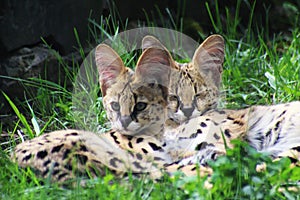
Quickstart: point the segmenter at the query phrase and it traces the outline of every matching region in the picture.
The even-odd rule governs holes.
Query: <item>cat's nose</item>
[[[125,115],[127,116],[121,116],[120,120],[123,127],[126,128],[127,128],[129,124],[130,124],[132,120],[131,116]]]
[[[182,108],[182,112],[184,113],[185,117],[189,118],[192,114],[194,110],[194,108],[193,107],[190,107],[186,108]]]

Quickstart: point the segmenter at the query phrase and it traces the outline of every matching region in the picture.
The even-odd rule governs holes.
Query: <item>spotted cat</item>
[[[191,62],[187,63],[178,63],[172,59],[172,65],[173,67],[171,73],[169,89],[168,110],[168,115],[170,120],[178,124],[188,121],[189,119],[203,114],[207,111],[216,108],[219,98],[219,90],[221,79],[222,67],[224,60],[224,39],[219,35],[211,35],[197,48]],[[145,36],[142,42],[142,49],[154,48],[165,49],[163,50],[168,51],[164,45],[157,39],[152,36]]]
[[[252,106],[254,107],[238,110],[215,110],[218,98],[218,91],[224,58],[224,41],[222,37],[218,35],[212,35],[205,40],[196,51],[194,55],[191,63],[179,64],[173,60],[175,70],[172,70],[169,91],[169,98],[168,113],[171,120],[176,122],[177,125],[165,130],[165,136],[171,145],[168,145],[170,154],[175,157],[188,158],[181,162],[182,164],[191,163],[200,163],[205,164],[207,160],[214,159],[219,155],[226,153],[225,146],[222,135],[224,134],[226,143],[230,146],[230,140],[239,138],[247,142],[258,151],[266,152],[275,158],[292,151],[294,155],[288,154],[299,160],[298,151],[300,144],[300,123],[297,123],[297,119],[300,119],[299,102],[270,106]],[[146,36],[142,42],[143,49],[156,48],[167,50],[157,39],[151,36]],[[205,91],[202,95],[200,91]]]
[[[88,132],[73,130],[60,131],[49,133],[18,145],[15,150],[14,159],[23,167],[30,166],[36,169],[45,177],[49,172],[53,178],[57,180],[65,180],[71,178],[74,173],[79,172],[84,173],[86,169],[96,168],[102,176],[106,167],[118,174],[129,172],[146,174],[158,166],[162,167],[163,164],[173,162],[163,152],[158,139],[161,133],[165,119],[167,102],[167,89],[169,78],[169,65],[168,61],[169,57],[163,57],[163,52],[159,55],[160,62],[153,61],[157,52],[163,50],[151,49],[144,52],[138,62],[135,74],[128,68],[126,68],[118,55],[109,47],[103,44],[97,47],[95,54],[97,67],[100,75],[99,79],[103,96],[103,102],[106,109],[108,117],[115,123],[112,124],[113,130],[100,136]],[[152,115],[159,112],[157,116]]]
[[[163,50],[153,49],[146,50],[141,56],[139,60],[134,74],[130,69],[125,67],[122,61],[115,51],[103,44],[97,47],[95,52],[96,62],[99,73],[99,80],[103,96],[103,102],[109,117],[114,123],[112,123],[113,130],[101,135],[97,135],[90,132],[75,130],[65,130],[48,133],[41,136],[17,145],[12,158],[22,167],[32,167],[44,177],[50,177],[54,180],[59,181],[65,181],[79,175],[101,176],[106,173],[107,169],[119,176],[122,176],[128,172],[138,175],[150,174],[151,177],[160,177],[162,170],[171,173],[180,169],[186,169],[187,174],[196,174],[196,165],[188,165],[184,167],[177,165],[171,156],[166,151],[166,144],[162,137],[164,128],[164,122],[167,115],[167,102],[168,94],[167,87],[169,83],[170,59],[169,54]],[[201,169],[204,174],[211,173],[211,169],[203,167]]]

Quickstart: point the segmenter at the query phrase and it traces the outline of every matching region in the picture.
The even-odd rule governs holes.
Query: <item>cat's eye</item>
[[[178,102],[178,97],[175,95],[170,95],[169,97],[169,101],[174,101]]]
[[[201,99],[201,100],[206,98],[207,93],[203,92],[196,94],[195,97],[197,99]]]
[[[168,100],[168,106],[169,108],[177,110],[179,106],[179,99],[177,95],[169,95]]]
[[[147,103],[142,102],[138,102],[135,106],[134,108],[136,111],[140,111],[144,110],[147,106]]]
[[[111,108],[115,111],[119,111],[120,109],[120,104],[117,102],[112,102],[111,104]]]

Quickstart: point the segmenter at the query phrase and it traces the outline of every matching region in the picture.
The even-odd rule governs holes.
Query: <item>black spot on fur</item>
[[[73,132],[71,133],[70,134],[70,135],[75,136],[79,135],[78,134],[77,132]]]
[[[29,154],[23,158],[22,161],[28,161],[30,158],[31,160],[32,154]]]
[[[296,147],[293,147],[292,149],[297,151],[300,152],[300,146]]]
[[[153,159],[156,161],[163,161],[164,159],[160,157],[154,157]]]
[[[142,138],[137,138],[136,142],[138,143],[143,142],[144,139]]]
[[[215,126],[218,126],[220,124],[214,121],[213,122]]]
[[[110,165],[111,165],[116,168],[118,167],[117,164],[117,162],[120,162],[120,160],[116,158],[112,158],[110,161]]]
[[[197,129],[197,134],[202,134],[202,130],[201,129]]]
[[[144,169],[140,164],[139,162],[134,161],[133,164],[136,168],[140,169]]]
[[[78,136],[78,133],[77,132],[74,132],[66,134],[66,137],[71,136]]]
[[[285,110],[277,117],[279,118],[283,116],[286,112],[286,110]]]
[[[58,180],[60,180],[69,174],[66,173],[63,173],[58,176]]]
[[[133,148],[132,142],[130,141],[129,140],[128,145],[130,148]]]
[[[220,135],[219,137],[215,132],[213,136],[216,140],[219,140],[220,139]]]
[[[275,126],[274,130],[277,131],[279,127],[281,122],[279,121],[278,121]]]
[[[146,155],[148,152],[146,149],[142,148],[142,150]]]
[[[200,125],[202,127],[207,127],[207,124],[203,122],[201,122]]]
[[[49,159],[43,163],[44,168],[45,167],[51,163],[51,161]]]
[[[108,155],[113,155],[115,153],[111,151],[106,151],[106,153],[110,154]]]
[[[25,154],[27,151],[28,150],[24,150],[23,149],[22,154]],[[19,152],[21,150],[19,149],[17,152]]]
[[[41,151],[40,150],[37,154],[37,158],[44,159],[48,154],[49,153],[45,150]]]
[[[191,134],[189,138],[192,139],[197,137],[198,133],[195,133]]]
[[[59,152],[63,146],[65,144],[61,144],[61,145],[56,146],[52,148],[51,153]]]
[[[228,136],[226,137],[231,138],[230,130],[229,129],[225,129],[224,132],[225,136]]]
[[[179,170],[183,168],[185,166],[183,165],[180,166],[176,169]]]
[[[292,157],[288,157],[291,162],[292,163],[296,164],[299,160],[297,159]]]
[[[58,162],[54,162],[53,167],[58,167],[59,165],[59,163]]]
[[[235,119],[229,116],[227,116],[227,119],[229,120],[233,120]]]
[[[161,147],[156,145],[155,143],[150,142],[148,143],[150,146],[154,151],[159,151],[163,149]]]
[[[213,152],[215,153],[212,153],[211,158],[213,160],[215,160],[217,157],[217,153]]]
[[[192,168],[191,171],[194,171],[198,168],[196,166]]]
[[[56,169],[52,171],[52,175],[54,176],[58,174],[60,171],[59,169]]]
[[[244,124],[245,123],[239,120],[235,120],[234,123],[235,124],[239,124],[237,125],[243,126]]]
[[[63,160],[67,158],[68,158],[69,154],[71,153],[70,149],[66,149],[63,155]]]
[[[188,137],[179,137],[179,141],[180,140],[188,139]]]
[[[68,163],[65,165],[64,164],[64,168],[68,170],[72,171],[72,165]]]
[[[120,144],[120,141],[119,143],[118,139],[114,134],[114,132],[112,132],[111,135],[112,138],[114,139],[115,143]]]
[[[88,150],[86,146],[84,145],[80,145],[80,150],[84,152],[87,152]]]
[[[136,156],[138,160],[142,160],[143,157],[142,156],[140,153],[137,153]]]
[[[48,166],[42,173],[43,178],[44,177],[48,174],[49,170]]]
[[[199,144],[198,144],[195,149],[196,150],[200,150],[205,148],[208,144],[207,142],[203,142]]]
[[[80,164],[84,164],[83,165],[87,162],[88,158],[86,155],[78,154],[76,154],[75,157],[80,163]]]
[[[94,160],[91,161],[98,164],[103,164],[98,160],[92,159]]]
[[[266,137],[267,137],[273,132],[271,130],[268,130],[267,134],[266,132]]]
[[[130,136],[128,135],[126,136],[128,140],[132,140],[133,136]]]

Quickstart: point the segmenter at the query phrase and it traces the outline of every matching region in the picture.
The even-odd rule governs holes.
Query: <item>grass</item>
[[[106,130],[106,117],[105,112],[102,108],[101,97],[98,97],[99,87],[92,71],[87,68],[86,77],[81,77],[76,86],[78,96],[72,98],[73,92],[67,89],[64,80],[61,85],[38,78],[22,80],[29,92],[32,87],[38,90],[37,95],[28,97],[27,101],[21,107],[28,112],[21,113],[19,108],[8,97],[6,97],[18,118],[9,129],[0,125],[1,132],[7,132],[6,141],[1,143],[0,160],[0,191],[1,199],[124,199],[300,199],[298,194],[291,191],[278,192],[278,189],[288,186],[288,182],[292,185],[300,176],[299,168],[290,168],[288,159],[272,162],[270,158],[265,155],[258,153],[245,144],[236,141],[236,147],[229,151],[227,155],[210,164],[214,170],[212,178],[213,188],[209,190],[204,188],[205,178],[193,177],[185,177],[179,174],[172,178],[166,177],[159,182],[154,182],[148,179],[138,179],[131,177],[126,180],[118,181],[111,175],[88,180],[85,188],[78,184],[72,187],[61,187],[57,184],[39,178],[29,169],[21,169],[9,160],[9,154],[13,147],[23,139],[28,139],[36,136],[38,129],[41,133],[64,128],[79,128],[100,131]],[[300,100],[300,41],[300,31],[296,26],[287,37],[281,34],[275,35],[270,39],[267,30],[260,27],[254,27],[251,16],[246,30],[243,35],[238,31],[239,21],[238,16],[239,8],[233,16],[228,11],[227,16],[228,22],[224,27],[220,21],[217,4],[214,14],[207,3],[207,8],[210,14],[211,22],[214,26],[215,32],[224,35],[226,42],[226,59],[224,65],[222,107],[239,108],[251,105],[262,104],[272,104]],[[120,29],[126,29],[126,25],[120,27],[117,22],[118,13],[99,23],[91,20],[90,27],[91,35],[98,44],[105,35],[116,35]],[[167,28],[176,26],[179,31],[182,27],[182,20],[178,16],[174,20],[169,12],[171,21],[163,25]],[[138,52],[133,52],[122,57],[125,63],[132,65],[136,60]],[[267,170],[259,173],[255,171],[256,163],[267,162]],[[60,55],[56,54],[62,68],[66,69],[71,68],[62,61]],[[155,21],[148,16],[148,24],[156,25]],[[69,79],[74,81],[75,74],[68,74]],[[79,64],[75,62],[73,68],[79,68]],[[22,130],[25,134],[18,134],[18,130]],[[83,49],[79,49],[83,57]],[[242,1],[238,1],[237,8]]]

